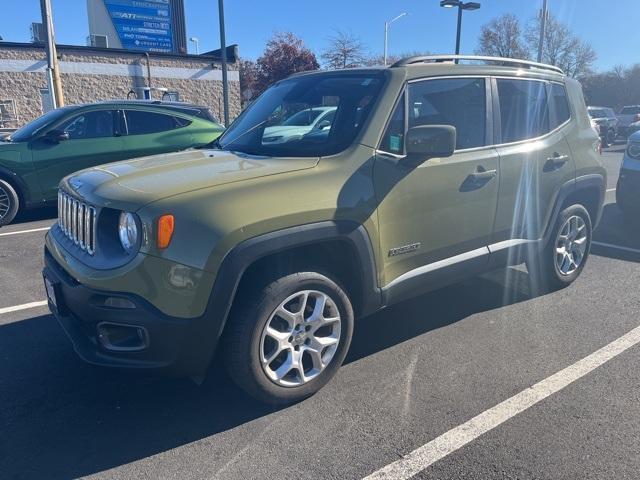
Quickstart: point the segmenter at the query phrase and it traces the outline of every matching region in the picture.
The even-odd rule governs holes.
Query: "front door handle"
[[[470,176],[473,180],[478,181],[487,181],[497,176],[497,171],[498,170],[495,169],[491,170],[482,170],[471,173]]]

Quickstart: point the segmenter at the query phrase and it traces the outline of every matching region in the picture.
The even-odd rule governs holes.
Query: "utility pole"
[[[538,63],[542,62],[543,51],[546,23],[548,14],[547,7],[547,0],[543,0],[543,5],[541,13],[540,35],[539,40],[537,59]]]
[[[42,23],[46,33],[47,67],[47,75],[50,94],[54,108],[58,108],[64,106],[64,100],[56,49],[54,29],[52,17],[51,4],[51,0],[40,0],[41,6]]]
[[[226,42],[223,0],[218,0],[219,14],[219,23],[221,51],[222,75],[223,89],[224,121],[225,127],[229,127],[229,94],[228,90],[227,67]]]

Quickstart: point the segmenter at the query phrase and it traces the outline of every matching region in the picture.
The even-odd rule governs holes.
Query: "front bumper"
[[[218,321],[220,315],[212,314],[216,307],[211,300],[204,315],[194,318],[179,318],[166,315],[144,299],[134,294],[98,290],[79,283],[59,264],[49,250],[45,247],[45,266],[43,274],[53,288],[56,304],[49,298],[49,307],[70,339],[78,355],[87,362],[103,366],[159,370],[165,373],[202,379],[214,353],[221,327]]]

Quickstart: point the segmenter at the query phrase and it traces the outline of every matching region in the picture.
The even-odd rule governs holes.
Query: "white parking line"
[[[46,301],[40,301],[36,302],[33,302],[21,305],[0,308],[0,315],[33,308],[41,307],[46,305],[49,303]]]
[[[609,188],[611,189],[607,189],[606,192],[612,192],[616,190],[616,188]]]
[[[32,229],[17,231],[2,233],[0,233],[0,237],[5,236],[30,233],[46,231],[50,229],[50,227],[45,227],[41,228]]]
[[[602,348],[564,369],[469,420],[465,423],[454,428],[417,449],[400,459],[367,476],[364,480],[383,479],[408,479],[469,443],[483,434],[495,428],[516,415],[524,411],[553,394],[559,391],[640,342],[640,326]]]
[[[640,249],[638,249],[611,244],[602,242],[592,241],[592,245],[595,245],[610,248],[628,252],[640,254]]]

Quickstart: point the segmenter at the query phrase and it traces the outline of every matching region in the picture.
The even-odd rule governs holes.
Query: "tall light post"
[[[195,44],[195,47],[196,55],[199,55],[199,38],[197,37],[191,37],[190,36],[189,41]]]
[[[408,13],[404,12],[402,13],[391,20],[385,22],[384,31],[384,55],[383,53],[384,59],[384,66],[388,65],[387,64],[388,42],[388,34],[389,26],[394,22],[407,15],[407,14]]]
[[[457,25],[456,42],[455,54],[459,56],[460,50],[461,27],[462,21],[462,16],[463,10],[476,10],[481,7],[480,3],[476,2],[465,2],[458,0],[441,0],[440,6],[445,8],[449,8],[458,7]],[[457,59],[455,63],[458,63]]]
[[[543,5],[541,13],[540,26],[540,32],[538,49],[537,60],[539,63],[542,62],[543,49],[545,33],[547,17],[548,17],[547,4],[547,0],[543,0]]]

